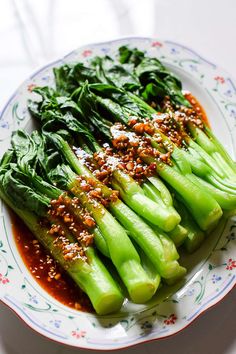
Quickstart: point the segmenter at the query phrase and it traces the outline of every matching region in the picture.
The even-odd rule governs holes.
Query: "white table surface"
[[[83,44],[108,40],[125,36],[147,36],[170,40],[181,43],[192,48],[210,61],[222,66],[236,78],[236,0],[95,0],[0,0],[0,111],[8,98],[19,84],[37,68],[45,63],[61,56]],[[182,332],[167,339],[142,345],[122,351],[122,353],[156,353],[165,354],[169,353],[184,354],[236,354],[236,340],[235,336],[236,322],[236,288],[220,303],[208,311]],[[49,341],[31,330],[8,309],[0,303],[0,354],[71,354],[77,352],[85,353],[89,351],[70,348]]]

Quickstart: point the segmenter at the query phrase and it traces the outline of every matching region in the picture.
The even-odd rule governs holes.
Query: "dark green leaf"
[[[145,53],[141,51],[136,48],[132,49],[130,49],[126,46],[121,46],[119,49],[119,56],[120,54],[119,60],[122,64],[126,63],[130,63],[135,65],[136,66],[142,61],[145,55]]]

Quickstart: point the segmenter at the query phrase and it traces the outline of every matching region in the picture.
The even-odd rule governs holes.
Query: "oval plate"
[[[144,306],[131,304],[127,300],[120,313],[104,317],[73,310],[59,303],[39,286],[25,266],[18,253],[12,234],[11,222],[7,208],[2,204],[0,219],[0,299],[13,310],[33,329],[39,333],[51,339],[65,344],[83,348],[106,350],[117,349],[131,346],[140,343],[169,336],[182,330],[207,309],[221,300],[236,284],[236,216],[224,217],[217,229],[206,240],[203,247],[191,256],[182,256],[182,264],[188,266],[188,273],[185,283],[169,288],[162,287],[155,298],[148,304]],[[33,128],[33,123],[27,110],[27,100],[32,95],[31,91],[34,86],[54,85],[52,68],[73,61],[87,61],[93,56],[106,54],[113,56],[119,46],[126,45],[144,50],[151,56],[157,57],[174,72],[179,76],[183,83],[184,88],[189,89],[199,100],[205,109],[214,132],[225,145],[230,154],[235,158],[236,152],[236,142],[233,138],[236,134],[236,94],[235,81],[226,73],[191,50],[179,44],[168,41],[163,41],[147,38],[129,38],[85,46],[74,51],[63,58],[48,65],[38,71],[22,84],[8,102],[2,112],[0,120],[0,151],[3,153],[9,145],[10,136],[12,131],[19,128],[24,128],[31,132]]]

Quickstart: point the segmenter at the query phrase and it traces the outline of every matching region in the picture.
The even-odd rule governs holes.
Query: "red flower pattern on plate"
[[[227,263],[226,268],[228,270],[233,270],[233,268],[236,268],[236,260],[233,260],[230,258]]]
[[[32,83],[33,84],[29,84],[27,87],[28,91],[30,92],[34,91],[33,90],[36,86],[36,85]]]
[[[91,55],[92,53],[92,51],[90,50],[84,50],[82,54],[84,57],[87,57]]]
[[[81,338],[85,338],[86,334],[86,331],[82,330],[78,331],[80,330],[73,330],[71,333],[73,337],[75,337],[77,339]]]
[[[214,78],[218,83],[223,84],[225,83],[225,79],[224,78],[220,76],[217,76]]]
[[[163,44],[157,41],[153,41],[155,42],[152,42],[152,47],[162,47],[163,45]]]
[[[6,285],[5,284],[9,283],[9,279],[8,278],[4,276],[0,273],[0,284]]]
[[[168,318],[164,320],[164,322],[166,325],[170,325],[175,324],[176,320],[177,320],[177,316],[175,314],[171,314]]]

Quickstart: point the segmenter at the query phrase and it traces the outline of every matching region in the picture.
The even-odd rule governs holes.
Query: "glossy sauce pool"
[[[73,281],[50,256],[39,243],[34,236],[20,219],[11,210],[10,212],[13,233],[18,250],[27,268],[35,279],[50,295],[63,304],[77,310],[89,312],[94,312],[92,306],[88,297]]]

